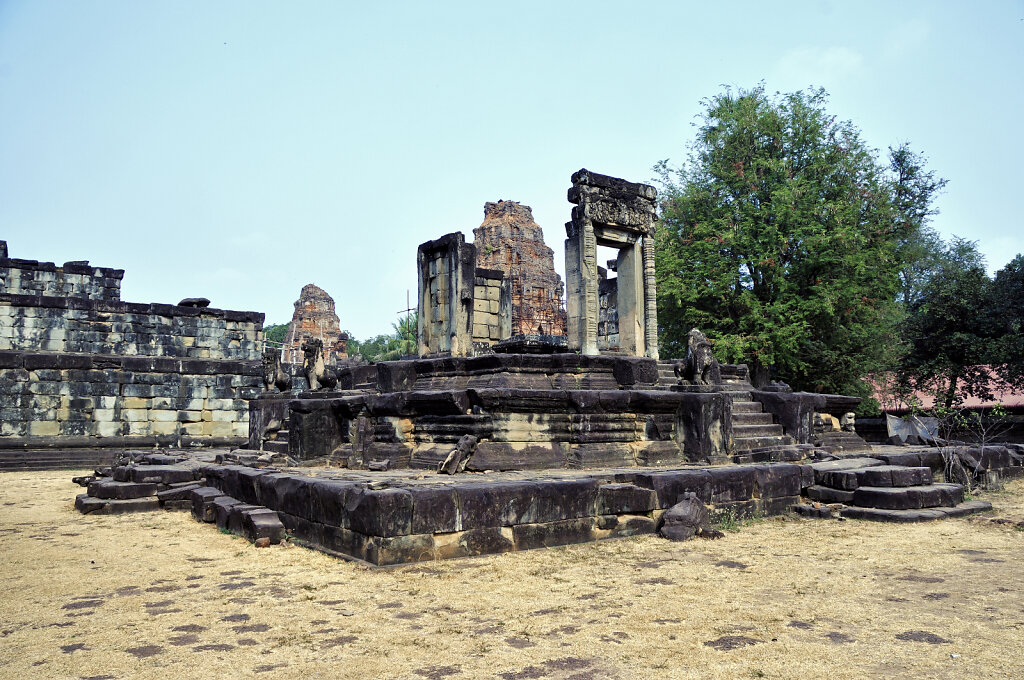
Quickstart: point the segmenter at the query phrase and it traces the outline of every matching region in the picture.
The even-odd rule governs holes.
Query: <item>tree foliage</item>
[[[351,356],[359,355],[368,361],[382,361],[393,360],[416,353],[417,347],[417,319],[415,314],[409,313],[392,324],[392,332],[388,334],[380,334],[361,342],[350,339],[349,346],[349,352]]]
[[[882,165],[851,123],[838,121],[825,110],[827,96],[823,89],[768,96],[762,86],[748,91],[727,91],[709,99],[687,162],[673,170],[664,161],[656,167],[663,186],[662,221],[656,239],[660,330],[664,355],[683,356],[687,331],[694,326],[708,333],[721,360],[748,363],[757,381],[778,376],[798,389],[866,395],[870,389],[860,378],[895,361],[897,326],[901,317],[898,298],[905,287],[900,277],[913,243],[932,211],[930,199],[944,184],[923,169],[922,158],[903,146],[893,150],[890,165]]]
[[[264,339],[278,345],[283,344],[286,336],[289,324],[285,323],[286,324],[275,324],[264,327]]]
[[[991,283],[986,272],[984,259],[977,249],[975,243],[954,237],[941,254],[933,272],[923,281],[918,294],[908,307],[908,314],[903,333],[907,343],[907,352],[900,367],[904,383],[912,390],[936,393],[936,403],[947,409],[955,407],[966,395],[991,399],[990,384],[992,377],[987,366],[992,355],[992,339],[998,335],[988,303],[991,298]]]

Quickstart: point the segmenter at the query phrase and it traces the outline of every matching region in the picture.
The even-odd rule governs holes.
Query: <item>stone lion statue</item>
[[[292,377],[284,370],[281,359],[281,349],[269,348],[264,351],[262,358],[263,379],[266,390],[270,390],[272,386],[281,392],[290,391],[292,384]]]
[[[318,338],[309,338],[303,341],[301,348],[304,354],[303,363],[303,371],[311,391],[325,389],[331,389],[337,385],[337,375],[330,369],[326,367],[323,356],[323,341]]]
[[[677,379],[686,384],[707,385],[721,383],[718,361],[713,356],[710,343],[702,332],[695,328],[688,333],[688,344],[686,358],[675,363],[674,370]]]

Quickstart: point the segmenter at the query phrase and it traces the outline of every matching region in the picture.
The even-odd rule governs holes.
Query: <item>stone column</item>
[[[596,239],[592,225],[588,221],[578,225],[575,221],[565,224],[568,236],[565,242],[566,274],[567,294],[566,298],[567,314],[567,339],[569,351],[577,351],[585,355],[597,355],[598,277],[596,257]]]
[[[649,235],[643,237],[642,245],[643,257],[643,286],[645,310],[644,329],[646,356],[658,360],[659,358],[656,295],[655,260],[655,248],[653,238],[653,225]]]
[[[619,343],[620,351],[633,356],[644,356],[646,332],[645,321],[644,271],[640,243],[635,243],[620,248],[617,259],[618,293],[617,291]]]

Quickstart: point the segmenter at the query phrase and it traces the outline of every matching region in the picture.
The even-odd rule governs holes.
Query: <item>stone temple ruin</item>
[[[176,305],[122,302],[119,295],[124,270],[92,266],[86,261],[67,262],[63,265],[8,257],[6,242],[0,241],[0,468],[90,465],[109,461],[112,452],[139,447],[237,446],[248,439],[248,402],[262,392],[260,372],[263,314],[213,309],[204,298],[186,298]]]
[[[197,518],[264,543],[278,542],[287,532],[294,541],[336,555],[381,565],[529,549],[655,532],[679,538],[707,532],[707,513],[739,518],[788,512],[903,522],[956,516],[987,508],[982,501],[965,501],[961,485],[934,482],[946,463],[937,451],[876,455],[856,433],[850,416],[857,398],[793,392],[782,383],[756,390],[744,365],[718,364],[704,335],[692,330],[688,356],[677,361],[658,360],[652,236],[656,221],[654,188],[582,170],[572,175],[572,220],[567,226],[567,341],[515,325],[514,270],[481,268],[477,248],[457,232],[421,244],[417,254],[419,281],[419,358],[340,368],[331,383],[318,390],[277,391],[268,377],[266,392],[250,401],[248,448],[221,455],[213,462],[159,454],[123,456],[111,470],[78,480],[89,488],[76,502],[83,513],[189,507]],[[595,255],[598,244],[617,248],[617,340],[600,338],[601,278]],[[1020,449],[1001,446],[961,452],[978,467],[1007,476],[1024,470]],[[519,213],[519,207],[498,205],[493,212]]]

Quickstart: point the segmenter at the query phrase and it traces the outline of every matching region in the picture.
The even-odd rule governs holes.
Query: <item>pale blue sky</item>
[[[415,284],[415,251],[420,242],[481,224],[484,202],[510,198],[532,206],[561,271],[569,176],[581,167],[638,181],[650,180],[655,161],[683,159],[702,100],[729,85],[748,88],[763,80],[770,91],[822,86],[831,93],[830,112],[859,126],[869,144],[879,149],[905,141],[930,158],[930,167],[949,181],[935,224],[943,234],[976,239],[994,271],[1024,249],[1024,220],[1021,216],[1024,90],[1024,1],[961,2],[505,3],[183,2],[0,0],[0,234],[15,257],[53,261],[88,259],[94,264],[126,269],[122,298],[138,302],[174,302],[186,296],[208,296],[217,307],[266,312],[268,323],[287,321],[301,286],[313,281],[334,296],[342,326],[361,338],[388,330]]]

